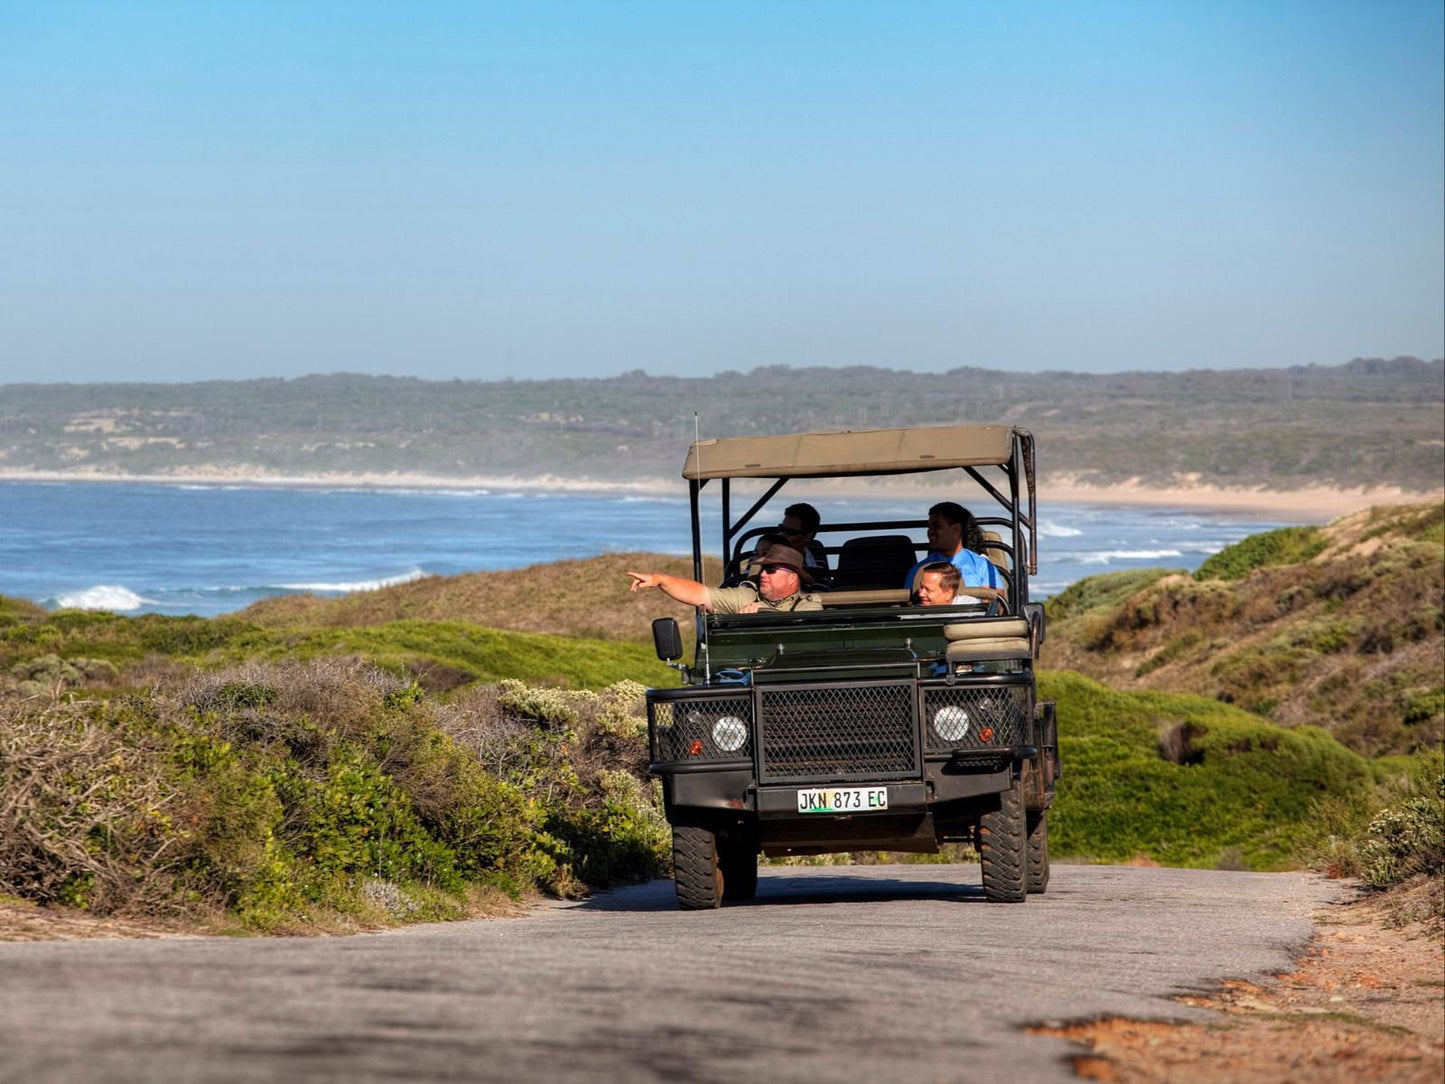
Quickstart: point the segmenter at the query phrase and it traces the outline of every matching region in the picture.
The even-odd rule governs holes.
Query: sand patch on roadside
[[[217,930],[200,924],[98,916],[82,910],[43,907],[8,897],[0,897],[0,942],[66,941],[70,940],[157,939],[197,937],[215,934]]]
[[[1068,1039],[1085,1049],[1070,1059],[1078,1078],[1129,1084],[1213,1080],[1258,1084],[1355,1082],[1361,1080],[1437,1083],[1445,1077],[1445,964],[1439,920],[1399,922],[1398,913],[1410,910],[1410,894],[1428,893],[1432,885],[1334,905],[1316,914],[1319,929],[1296,970],[1265,984],[1226,980],[1214,994],[1179,997],[1180,1003],[1218,1013],[1218,1021],[1201,1025],[1113,1018],[1079,1023],[1030,1027],[1029,1033]]]

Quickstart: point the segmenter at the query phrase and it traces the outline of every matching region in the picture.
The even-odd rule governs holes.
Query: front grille
[[[666,700],[649,700],[648,706],[654,761],[750,760],[752,756],[751,725],[752,707],[751,696],[744,695]],[[742,722],[747,734],[741,746],[731,751],[720,748],[715,741],[714,725],[727,716]]]
[[[914,688],[910,682],[823,688],[759,688],[762,755],[759,762],[760,782],[822,782],[838,780],[904,778],[920,773]]]
[[[975,686],[957,685],[926,689],[924,694],[925,748],[928,753],[947,752],[958,749],[982,751],[1024,744],[1028,736],[1029,687],[1025,685],[1005,685]],[[935,728],[938,711],[948,707],[967,714],[966,732],[950,741]],[[955,727],[962,725],[963,719],[956,714],[951,721]]]

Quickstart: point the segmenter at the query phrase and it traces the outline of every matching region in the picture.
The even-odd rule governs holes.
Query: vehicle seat
[[[1011,571],[1008,551],[992,546],[984,546],[982,555],[1002,571],[1006,573]],[[1003,542],[1002,537],[997,531],[989,530],[982,530],[981,534],[985,542]]]
[[[916,561],[916,552],[913,541],[906,535],[859,536],[845,541],[838,555],[838,565],[833,577],[834,590],[874,590],[900,587],[909,570]]]
[[[945,626],[944,637],[949,641],[945,657],[951,662],[965,662],[1032,658],[1033,650],[1030,623],[1021,617],[998,620],[961,623]]]

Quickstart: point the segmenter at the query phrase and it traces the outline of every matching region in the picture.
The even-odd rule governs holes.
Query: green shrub
[[[1370,789],[1346,795],[1322,795],[1310,808],[1310,830],[1302,836],[1296,854],[1301,862],[1336,876],[1355,876],[1374,888],[1388,888],[1418,876],[1439,879],[1445,872],[1445,754],[1437,747],[1418,751],[1412,755],[1381,758],[1371,764],[1377,783]]]
[[[1372,784],[1367,763],[1316,728],[1284,729],[1217,701],[1195,696],[1154,693],[1121,693],[1072,673],[1042,672],[1039,695],[1057,701],[1063,773],[1050,817],[1050,845],[1058,855],[1118,861],[1142,855],[1166,864],[1214,868],[1224,861],[1255,870],[1290,866],[1299,840],[1307,833],[1314,800],[1325,795],[1354,795]]]
[[[0,677],[0,689],[11,687],[21,696],[39,696],[87,686],[100,686],[114,683],[119,672],[113,664],[105,660],[76,657],[63,658],[51,653],[15,663],[10,670],[8,683]]]
[[[648,778],[644,687],[632,681],[619,682],[601,691],[533,689],[506,680],[494,687],[476,690],[448,705],[438,724],[477,754],[481,763],[501,779],[520,788],[546,820],[541,846],[556,866],[553,891],[574,891],[576,883],[599,886],[640,879],[665,871],[670,855],[670,838],[662,813],[659,786]]]
[[[0,595],[0,628],[17,623],[43,619],[47,613],[44,608],[27,600]]]
[[[521,717],[556,727],[567,727],[579,721],[579,712],[564,692],[554,689],[541,689],[530,687],[515,679],[506,679],[498,683],[496,695],[498,707]]]
[[[1236,580],[1257,569],[1307,561],[1323,551],[1329,543],[1317,527],[1288,527],[1250,536],[1210,556],[1194,573],[1194,579],[1200,581],[1211,579]]]
[[[1408,690],[1402,694],[1403,722],[1406,726],[1415,726],[1445,717],[1445,686],[1437,685],[1432,688]]]
[[[1442,806],[1445,802],[1445,776],[1441,776],[1434,794],[1423,794],[1409,798],[1399,805],[1384,809],[1369,822],[1365,839],[1360,846],[1363,880],[1374,888],[1387,888],[1417,875],[1436,876],[1445,868],[1445,820],[1442,816]]]

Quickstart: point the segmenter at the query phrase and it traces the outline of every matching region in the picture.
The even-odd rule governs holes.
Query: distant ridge
[[[1311,486],[1396,487],[1419,492],[1437,491],[1445,465],[1445,359],[1356,359],[1338,366],[1093,374],[1059,371],[1019,374],[969,367],[938,374],[863,367],[832,369],[773,366],[703,378],[655,377],[636,371],[609,378],[532,381],[440,381],[347,374],[181,384],[0,384],[0,468],[12,471],[101,471],[123,475],[174,474],[196,469],[290,475],[399,472],[449,477],[556,475],[617,482],[676,477],[698,412],[705,437],[880,426],[1002,422],[1031,428],[1039,437],[1039,469],[1099,485],[1133,482],[1162,487],[1188,482],[1285,490]]]

